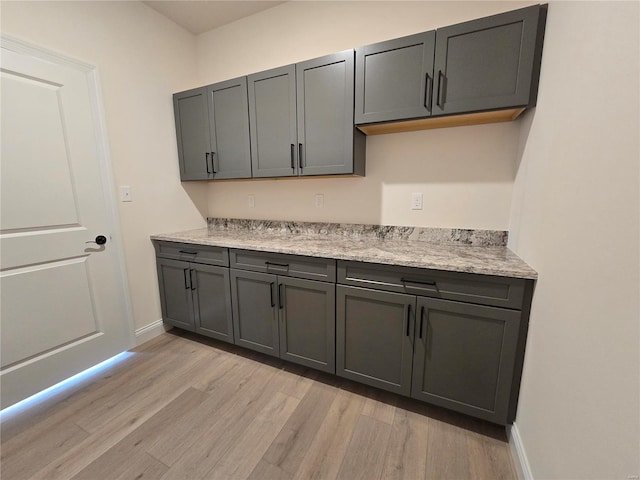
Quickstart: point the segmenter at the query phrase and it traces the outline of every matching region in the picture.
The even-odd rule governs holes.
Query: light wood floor
[[[33,407],[2,419],[1,429],[1,480],[42,479],[253,479],[257,480],[286,479],[509,479],[516,478],[503,428],[307,369],[241,349],[173,330],[138,347],[128,359]]]

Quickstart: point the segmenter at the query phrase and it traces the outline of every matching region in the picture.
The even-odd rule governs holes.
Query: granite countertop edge
[[[287,234],[268,232],[224,231],[209,232],[206,228],[171,233],[152,235],[150,240],[206,245],[230,248],[343,260],[347,260],[397,266],[404,266],[466,273],[490,275],[533,280],[537,279],[537,272],[505,246],[442,245],[412,240],[357,238],[347,238],[333,235]]]

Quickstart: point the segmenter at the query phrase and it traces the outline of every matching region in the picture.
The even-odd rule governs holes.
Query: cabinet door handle
[[[207,173],[210,174],[212,173],[209,167],[209,157],[210,153],[209,152],[205,152],[205,161]]]
[[[188,268],[184,268],[183,271],[184,279],[185,289],[190,289],[190,275],[188,276],[189,269]]]
[[[432,112],[432,105],[433,85],[433,81],[428,72],[426,75],[425,94],[425,98],[424,105],[428,112]]]
[[[302,170],[303,167],[302,158],[303,147],[302,143],[299,143],[298,146],[298,152],[299,156],[298,161],[299,168]]]
[[[419,338],[422,339],[422,335],[424,322],[424,317],[425,307],[423,306],[421,306],[420,317],[420,323],[419,334]]]
[[[192,269],[191,268],[189,277],[191,285],[191,290],[196,290],[197,288],[197,274],[195,270]]]
[[[290,146],[291,147],[290,151],[291,163],[291,169],[294,169],[295,167],[295,158],[294,160],[295,152],[295,144],[292,143]]]
[[[407,306],[407,317],[406,336],[409,337],[410,335],[410,328],[411,310],[411,306],[409,303]]]
[[[444,92],[445,88],[444,85],[445,77],[442,71],[443,70],[438,70],[438,76],[437,97],[436,102],[438,106],[442,109],[444,109]]]
[[[279,308],[282,309],[283,309],[284,306],[283,301],[283,291],[282,289],[283,285],[284,284],[280,283],[278,285],[278,294]]]
[[[275,282],[271,282],[270,285],[270,299],[271,307],[275,307],[274,296],[274,292],[273,294],[275,284],[273,283]]]
[[[211,173],[215,174],[216,172],[214,160],[215,152],[211,152],[211,168],[212,172]]]

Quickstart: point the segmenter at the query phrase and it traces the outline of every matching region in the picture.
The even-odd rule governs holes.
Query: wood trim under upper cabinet
[[[356,127],[367,135],[374,135],[414,131],[449,127],[475,125],[481,124],[492,123],[506,122],[515,120],[526,108],[519,108],[467,114],[441,117],[433,117],[421,119],[380,124],[362,125]]]

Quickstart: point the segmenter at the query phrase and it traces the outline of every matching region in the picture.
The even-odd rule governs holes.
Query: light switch
[[[123,202],[133,202],[132,198],[131,187],[129,186],[120,186],[120,201]]]
[[[415,192],[417,193],[412,193],[411,198],[411,209],[414,210],[422,210],[423,206],[423,194],[420,192]]]
[[[324,195],[322,194],[316,194],[315,197],[315,204],[316,208],[323,208],[324,206]]]

